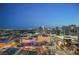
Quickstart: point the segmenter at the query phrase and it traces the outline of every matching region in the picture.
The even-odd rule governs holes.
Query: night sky
[[[18,4],[11,3],[13,4],[0,4],[0,27],[9,28],[17,28],[32,27],[38,27],[42,25],[51,26],[57,26],[68,25],[72,24],[79,25],[79,4],[70,4],[62,3],[64,4],[61,3],[57,4],[59,3],[55,4],[57,3],[48,4],[44,4],[36,3],[38,4],[31,3],[33,4],[29,3],[31,4],[27,3],[23,4],[17,3]]]

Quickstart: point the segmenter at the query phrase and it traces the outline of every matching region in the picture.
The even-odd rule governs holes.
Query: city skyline
[[[22,4],[23,3],[19,4],[18,3],[14,4],[13,3],[11,4],[0,4],[0,25],[1,27],[10,28],[16,28],[20,27],[18,28],[31,27],[38,27],[42,25],[49,26],[56,26],[71,25],[73,24],[79,26],[79,22],[78,24],[79,20],[78,20],[79,18],[79,4],[71,3],[52,3],[51,4],[49,3],[45,4],[43,3],[44,4],[40,3],[33,4],[35,3],[30,4],[32,3],[28,4],[30,3]]]

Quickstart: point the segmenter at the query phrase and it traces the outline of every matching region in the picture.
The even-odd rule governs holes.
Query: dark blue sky
[[[39,4],[41,3],[37,4],[26,4],[28,3],[24,4],[15,4],[11,3],[13,4],[0,4],[0,25],[1,27],[12,28],[16,28],[21,27],[19,28],[28,27],[37,27],[42,25],[53,26],[58,26],[65,25],[74,24],[79,25],[79,4],[67,4],[65,3],[61,4],[63,3],[57,4],[54,3],[50,4]]]

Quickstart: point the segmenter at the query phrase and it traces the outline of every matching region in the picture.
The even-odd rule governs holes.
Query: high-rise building
[[[77,35],[77,26],[75,25],[69,25],[69,31],[70,35]]]
[[[62,26],[62,33],[65,35],[69,35],[69,31],[68,26]]]

